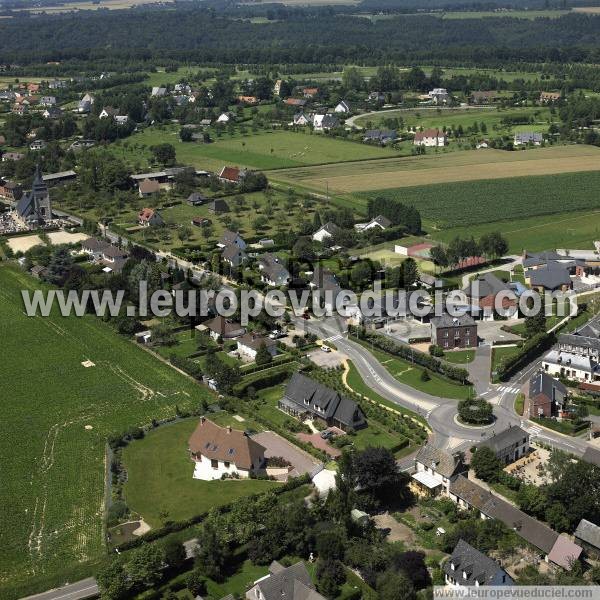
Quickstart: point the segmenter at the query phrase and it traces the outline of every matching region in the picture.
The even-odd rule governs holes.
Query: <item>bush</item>
[[[467,399],[459,402],[458,407],[458,413],[460,418],[465,422],[475,424],[482,424],[491,423],[493,416],[493,411],[490,403],[483,399]]]

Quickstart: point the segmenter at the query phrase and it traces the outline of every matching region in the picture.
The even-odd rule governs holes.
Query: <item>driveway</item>
[[[308,353],[308,358],[317,365],[324,368],[334,368],[342,365],[347,358],[347,356],[340,352],[332,349],[330,352],[326,352],[319,348]],[[326,341],[323,345],[327,345]]]
[[[296,477],[303,474],[311,472],[319,463],[316,459],[306,452],[298,448],[276,433],[266,431],[257,434],[251,437],[266,448],[265,457],[269,458],[274,457],[281,457],[288,461],[293,465],[294,469],[290,472],[290,476]]]
[[[522,340],[520,336],[503,330],[502,326],[509,327],[523,323],[525,319],[507,319],[509,320],[489,321],[477,320],[477,328],[478,336],[490,344],[494,342],[503,342],[507,343],[516,342]]]
[[[300,433],[296,435],[302,442],[308,443],[312,445],[316,448],[325,452],[333,459],[338,458],[343,453],[338,449],[330,445],[327,440],[325,440],[321,437],[320,433],[310,434]]]

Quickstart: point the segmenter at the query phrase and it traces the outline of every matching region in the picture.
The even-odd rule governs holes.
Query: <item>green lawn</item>
[[[553,430],[567,435],[574,436],[580,435],[585,431],[587,431],[587,426],[581,427],[577,427],[570,421],[558,421],[553,419],[533,418],[532,421],[538,424]]]
[[[517,354],[521,350],[516,346],[508,346],[504,347],[495,347],[492,349],[491,368],[493,374],[498,368],[502,360],[506,358],[511,357]]]
[[[398,118],[404,121],[405,129],[424,128],[444,128],[450,129],[462,126],[464,130],[476,124],[480,129],[482,122],[485,126],[487,132],[476,134],[480,136],[493,136],[517,130],[517,127],[507,126],[502,123],[502,119],[522,120],[527,123],[526,130],[532,130],[532,127],[538,127],[541,131],[545,132],[552,121],[549,109],[544,107],[532,107],[501,109],[494,107],[484,108],[419,109],[409,110],[387,111],[380,114],[367,116],[357,119],[356,124],[362,126],[370,123],[375,127],[382,125],[388,119]]]
[[[370,351],[375,357],[398,381],[416,389],[434,396],[456,399],[464,399],[472,397],[472,387],[455,383],[431,372],[429,374],[431,378],[427,381],[422,381],[421,376],[423,369],[404,360],[372,347],[367,343],[361,341],[360,343]]]
[[[523,393],[518,393],[516,397],[515,398],[514,404],[514,408],[517,413],[518,414],[522,416],[524,411],[524,407],[525,397]]]
[[[449,351],[445,352],[443,357],[445,361],[454,364],[466,364],[472,362],[475,356],[475,350],[458,350],[454,351]]]
[[[0,333],[2,340],[3,417],[0,423],[0,458],[2,477],[0,492],[0,530],[4,533],[0,554],[0,596],[6,599],[54,587],[68,579],[81,578],[86,563],[95,561],[104,554],[103,518],[105,485],[105,444],[107,436],[174,415],[177,405],[182,410],[192,410],[203,399],[212,402],[213,394],[156,359],[135,344],[117,335],[112,328],[96,317],[64,318],[54,311],[49,318],[28,318],[23,312],[20,290],[33,290],[40,284],[19,270],[0,266]],[[11,586],[27,584],[26,588],[11,592]],[[86,369],[81,362],[91,360],[95,366]]]
[[[182,520],[204,512],[213,507],[223,505],[243,496],[267,490],[279,484],[273,482],[254,480],[201,481],[193,479],[194,463],[190,460],[187,448],[188,439],[199,422],[194,418],[163,427],[151,432],[142,440],[131,443],[123,452],[123,462],[128,474],[128,479],[124,489],[125,496],[128,506],[143,517],[151,526],[156,527],[162,524],[161,512],[167,511],[169,520]]]
[[[395,157],[398,153],[388,148],[381,148],[360,143],[331,138],[324,135],[305,132],[279,131],[259,131],[255,133],[250,131],[245,135],[224,133],[219,137],[215,131],[211,131],[212,143],[181,142],[179,138],[179,129],[171,126],[149,127],[127,139],[127,144],[123,143],[118,146],[112,145],[108,148],[132,162],[150,158],[149,147],[162,143],[170,143],[175,147],[178,161],[201,169],[218,170],[225,165],[234,165],[263,170],[375,158]]]

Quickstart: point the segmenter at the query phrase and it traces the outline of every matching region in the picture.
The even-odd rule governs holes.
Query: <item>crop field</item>
[[[380,196],[397,198],[408,204],[418,207],[423,217],[431,223],[434,229],[469,226],[507,219],[516,220],[539,215],[547,215],[582,210],[600,209],[600,197],[595,191],[600,185],[600,171],[545,176],[515,177],[509,179],[454,183],[378,191]]]
[[[361,160],[365,159],[393,157],[398,154],[390,149],[364,145],[359,143],[330,138],[319,134],[298,133],[281,131],[250,133],[246,135],[223,133],[220,138],[211,133],[215,141],[209,144],[179,141],[178,129],[168,127],[164,129],[150,128],[130,137],[127,144],[113,145],[111,150],[132,162],[139,161],[141,156],[149,157],[149,147],[161,143],[170,143],[175,147],[178,161],[204,169],[218,170],[225,165],[235,165],[264,170],[298,166]],[[140,144],[147,147],[140,152]]]
[[[50,14],[61,13],[82,10],[90,10],[107,9],[111,10],[126,9],[132,8],[138,5],[152,4],[157,3],[157,0],[101,0],[97,3],[91,0],[85,1],[67,3],[54,6],[50,6],[15,9],[17,11],[25,11],[35,13],[39,13],[44,12]],[[175,0],[161,0],[161,3],[169,3]]]
[[[61,317],[57,312],[48,317],[28,317],[24,314],[20,290],[35,290],[36,282],[20,271],[9,267],[0,267],[0,335],[2,339],[2,361],[1,365],[3,418],[0,422],[0,470],[3,476],[0,491],[2,546],[0,550],[0,598],[11,598],[38,585],[46,589],[72,578],[74,570],[98,559],[104,550],[103,525],[105,482],[105,440],[108,435],[175,414],[176,406],[189,410],[210,393],[118,335],[97,317]],[[83,361],[91,361],[94,366],[84,367]]]
[[[511,178],[522,176],[592,171],[600,171],[600,147],[575,145],[571,146],[556,146],[513,152],[490,149],[458,152],[432,151],[427,155],[360,162],[341,163],[335,165],[306,167],[279,171],[271,174],[271,178],[323,192],[328,187],[330,191],[345,193],[360,192],[465,181]]]
[[[600,210],[568,213],[563,213],[497,222],[490,222],[476,225],[437,230],[432,231],[432,238],[445,242],[449,242],[456,236],[465,238],[472,236],[477,238],[492,231],[501,231],[509,245],[509,253],[520,254],[524,249],[535,252],[553,248],[590,249],[593,245],[593,241],[600,239]]]
[[[571,12],[567,10],[499,10],[497,11],[463,11],[436,13],[432,13],[434,16],[438,15],[443,19],[448,19],[452,20],[461,19],[502,18],[534,19],[541,18],[558,18]]]
[[[517,126],[529,130],[547,130],[551,120],[550,110],[546,108],[534,107],[500,110],[494,107],[486,108],[451,108],[447,109],[427,108],[405,110],[405,109],[382,111],[377,115],[366,115],[354,121],[357,126],[365,126],[369,122],[371,127],[380,127],[386,119],[398,118],[404,120],[405,128],[437,128],[442,129],[462,126],[463,128],[472,127],[475,123],[479,126],[484,123],[490,136],[495,131],[515,131],[518,127],[506,127],[501,124],[502,119],[509,118],[514,120],[518,118],[525,120],[533,120],[532,124]]]

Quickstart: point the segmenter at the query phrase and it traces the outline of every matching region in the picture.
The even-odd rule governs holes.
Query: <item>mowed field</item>
[[[391,149],[364,145],[359,143],[331,138],[318,134],[299,133],[282,131],[249,133],[245,135],[223,133],[221,137],[217,137],[211,132],[214,142],[209,144],[190,142],[180,142],[178,129],[172,128],[159,129],[151,127],[129,138],[128,143],[110,146],[111,150],[117,154],[134,162],[144,157],[148,159],[150,146],[162,143],[170,143],[176,148],[178,162],[190,164],[200,168],[218,170],[225,165],[235,165],[264,170],[307,165],[390,157],[399,155]],[[140,153],[140,145],[145,146]]]
[[[28,317],[24,314],[20,290],[34,290],[36,282],[19,270],[0,266],[0,336],[2,340],[2,359],[0,366],[2,385],[2,418],[0,422],[0,471],[3,475],[0,490],[0,529],[2,541],[0,549],[0,598],[10,598],[30,593],[34,587],[48,589],[68,579],[73,580],[86,573],[85,564],[98,560],[104,550],[103,525],[105,482],[105,443],[108,435],[175,414],[176,408],[189,409],[210,393],[115,333],[97,317]],[[81,363],[91,360],[96,366],[85,368]]]
[[[272,174],[271,178],[323,192],[326,188],[339,193],[359,192],[464,181],[507,178],[600,170],[600,148],[592,146],[575,145],[541,148],[512,152],[491,149],[444,153],[429,149],[429,155],[337,164],[284,170]]]

